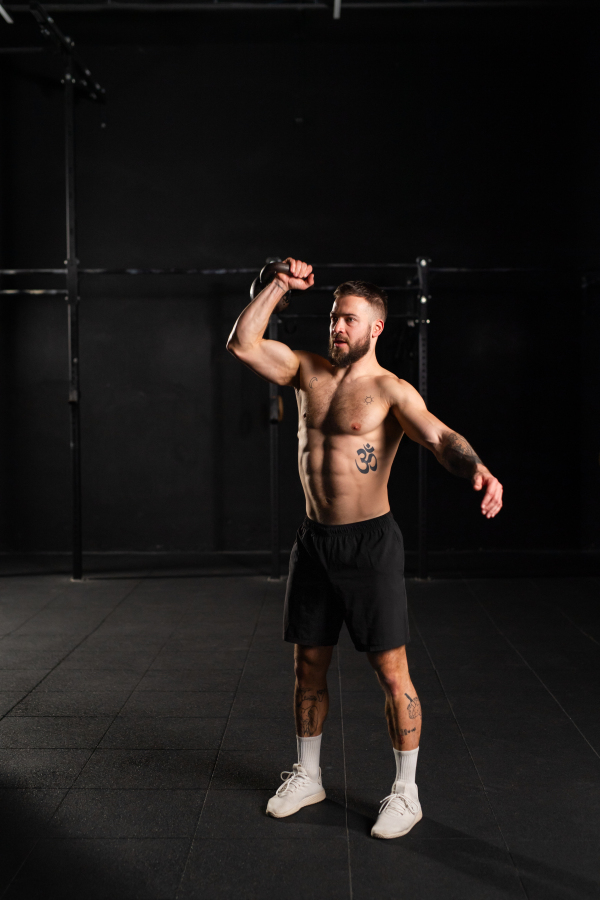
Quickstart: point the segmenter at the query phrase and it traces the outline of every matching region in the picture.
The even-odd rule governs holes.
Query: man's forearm
[[[440,445],[435,454],[439,462],[449,471],[456,476],[471,479],[476,474],[477,468],[483,466],[480,459],[466,439],[455,432],[448,432],[443,437]]]
[[[232,350],[236,348],[247,349],[257,345],[261,341],[266,330],[271,316],[282,296],[288,289],[275,280],[265,287],[261,292],[243,311],[236,322],[229,337],[227,344],[227,349]]]

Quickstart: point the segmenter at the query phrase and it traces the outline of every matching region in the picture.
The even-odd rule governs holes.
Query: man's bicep
[[[298,374],[300,363],[299,356],[284,343],[278,341],[262,339],[258,345],[250,350],[232,349],[233,354],[254,372],[266,380],[282,386],[295,384]]]
[[[409,385],[405,388],[395,391],[391,408],[404,431],[410,439],[432,450],[438,446],[444,433],[449,429],[427,409],[426,405],[419,393]]]

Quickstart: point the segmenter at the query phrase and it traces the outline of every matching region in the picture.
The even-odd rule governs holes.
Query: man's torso
[[[334,369],[325,359],[314,354],[302,353],[296,394],[299,416],[299,471],[306,498],[308,517],[324,524],[342,524],[361,521],[383,515],[389,511],[387,485],[392,464],[403,433],[401,426],[391,410],[386,386],[397,377],[380,367],[374,374],[353,377]]]

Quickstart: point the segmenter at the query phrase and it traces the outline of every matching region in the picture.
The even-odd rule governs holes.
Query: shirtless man
[[[469,479],[474,490],[482,492],[481,511],[488,518],[494,517],[502,507],[502,486],[480,460],[467,441],[431,414],[413,386],[378,365],[375,343],[383,330],[387,312],[386,292],[362,281],[345,282],[335,290],[330,323],[329,359],[305,351],[293,351],[285,344],[263,338],[274,309],[288,289],[305,290],[315,284],[311,265],[289,258],[290,275],[280,274],[242,311],[229,338],[226,349],[267,381],[295,388],[299,414],[299,471],[306,499],[306,518],[298,531],[291,556],[284,611],[284,639],[295,644],[295,713],[299,761],[267,805],[267,814],[283,818],[325,798],[319,762],[322,728],[328,711],[327,670],[344,620],[356,649],[366,653],[385,694],[385,713],[398,771],[390,794],[384,799],[371,835],[382,839],[404,836],[422,817],[415,777],[421,725],[421,707],[409,674],[405,647],[408,631],[402,535],[390,511],[387,488],[391,467],[403,434],[432,451],[437,460],[454,475]]]

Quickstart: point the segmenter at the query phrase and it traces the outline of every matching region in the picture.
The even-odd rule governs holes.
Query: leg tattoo
[[[421,716],[421,707],[419,699],[416,695],[413,699],[405,692],[405,696],[409,701],[407,708],[408,713],[410,718],[414,719]]]
[[[297,688],[295,698],[297,734],[302,737],[310,737],[314,736],[325,716],[328,703],[328,691],[327,687],[318,690]]]

